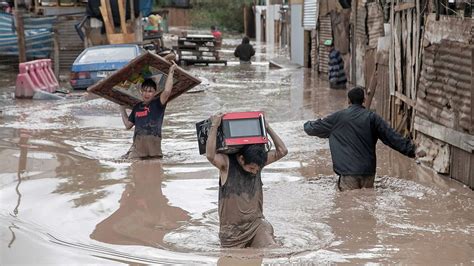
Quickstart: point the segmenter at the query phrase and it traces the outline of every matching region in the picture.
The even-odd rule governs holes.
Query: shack
[[[426,29],[423,41],[423,61],[416,100],[416,111],[414,127],[417,133],[417,139],[425,149],[429,151],[428,156],[423,159],[424,163],[440,173],[446,174],[474,189],[474,58],[474,44],[473,39],[474,19],[457,16],[440,16],[436,20],[436,14],[429,14],[426,23]]]

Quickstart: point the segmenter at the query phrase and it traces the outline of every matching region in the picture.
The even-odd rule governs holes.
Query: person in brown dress
[[[274,237],[272,224],[265,220],[263,213],[263,197],[261,173],[263,167],[280,159],[286,155],[288,151],[282,140],[269,125],[265,123],[266,130],[274,142],[275,148],[267,152],[263,144],[255,144],[245,145],[240,151],[235,154],[222,154],[216,152],[216,143],[217,131],[222,119],[222,115],[214,115],[211,119],[212,123],[209,133],[206,145],[206,156],[209,161],[219,169],[219,200],[218,198],[220,227],[219,236],[222,247],[229,248],[241,248],[250,247],[261,248],[271,246],[276,244]]]

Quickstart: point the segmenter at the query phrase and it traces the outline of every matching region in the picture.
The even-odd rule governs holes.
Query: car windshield
[[[110,47],[112,48],[92,49],[88,50],[79,60],[78,63],[102,63],[109,62],[128,61],[132,59],[136,56],[136,51],[135,47]]]

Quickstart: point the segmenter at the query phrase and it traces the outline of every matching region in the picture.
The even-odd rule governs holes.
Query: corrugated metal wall
[[[323,42],[328,39],[332,39],[332,34],[331,19],[330,15],[325,15],[327,16],[320,16],[319,19],[319,32],[318,30],[319,38],[319,63],[319,72],[326,73],[328,73],[328,57],[329,55],[324,45],[322,45]]]
[[[74,25],[78,23],[83,19],[83,15],[79,15],[75,16],[71,15],[65,16],[59,16],[57,22],[55,26],[55,30],[57,34],[57,38],[59,43],[59,63],[60,73],[67,73],[70,71],[72,64],[76,58],[84,49],[84,44],[77,33],[75,29]]]
[[[378,38],[382,37],[384,36],[383,17],[383,12],[379,4],[375,2],[371,3],[367,4],[368,15],[367,19],[368,37],[368,46],[371,48],[377,48]]]
[[[356,66],[363,66],[365,63],[365,56],[367,48],[368,38],[366,30],[367,24],[366,26],[367,11],[366,7],[362,6],[357,9],[357,14],[355,32],[356,54]],[[366,86],[365,81],[365,67],[356,67],[356,84],[360,86]]]
[[[319,4],[317,0],[304,0],[303,13],[303,27],[305,30],[309,30],[316,29],[317,15],[318,17],[319,9]]]
[[[451,177],[465,184],[470,186],[470,188],[474,189],[474,154],[465,151],[456,147],[452,146],[451,149]]]
[[[384,37],[383,20],[383,13],[381,8],[379,4],[375,2],[367,4],[367,32],[368,36],[364,39],[360,36],[359,41],[368,41],[368,45],[366,45],[365,58],[364,56],[365,65],[364,76],[366,89],[370,91],[377,91],[377,89],[382,90],[387,89],[384,87],[380,87],[377,83],[377,77],[378,73],[377,64],[377,47],[379,38]],[[362,48],[364,44],[358,44]],[[381,70],[383,74],[388,73]],[[390,104],[388,100],[388,107]]]
[[[474,130],[473,126],[474,78],[474,53],[473,26],[474,20],[470,19],[448,16],[441,16],[439,21],[436,21],[434,15],[430,15],[426,24],[425,45],[423,52],[423,63],[418,88],[416,108],[416,119],[423,118],[431,123],[434,135],[429,137],[434,140],[436,136],[444,142],[436,147],[448,147],[447,157],[449,155],[448,172],[451,177],[469,186],[474,189],[474,154],[471,149]],[[439,133],[447,130],[451,133],[444,136]],[[441,161],[436,159],[431,162]],[[470,31],[471,35],[465,34]]]
[[[419,83],[417,102],[418,113],[423,116],[444,126],[465,132],[469,132],[471,125],[471,90],[472,86],[471,81],[471,52],[469,45],[461,43],[444,40],[439,44],[434,44],[424,49],[422,73]]]

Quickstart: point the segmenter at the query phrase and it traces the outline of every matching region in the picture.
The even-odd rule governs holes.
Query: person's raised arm
[[[130,121],[129,120],[129,116],[128,116],[126,111],[125,106],[120,106],[120,109],[122,121],[125,126],[126,129],[131,129],[134,125],[135,124]]]
[[[222,171],[226,171],[228,164],[228,160],[226,155],[216,153],[217,132],[222,120],[222,115],[218,114],[211,117],[211,125],[209,129],[208,137],[206,145],[206,156],[209,162],[215,166]]]
[[[268,155],[266,165],[270,164],[282,158],[287,155],[288,151],[288,150],[285,145],[281,139],[277,134],[270,126],[267,122],[266,120],[265,122],[265,126],[268,133],[272,139],[275,146],[275,150],[268,151]]]
[[[174,72],[177,67],[176,63],[173,60],[170,68],[169,69],[168,75],[165,83],[165,87],[163,91],[160,95],[160,101],[162,105],[165,105],[168,101],[169,97],[170,97],[173,86],[173,82],[174,82],[173,78]]]
[[[328,138],[332,130],[332,129],[336,122],[338,113],[336,112],[323,119],[320,119],[312,121],[307,121],[304,125],[304,130],[308,135],[312,136],[316,136],[322,138]]]

